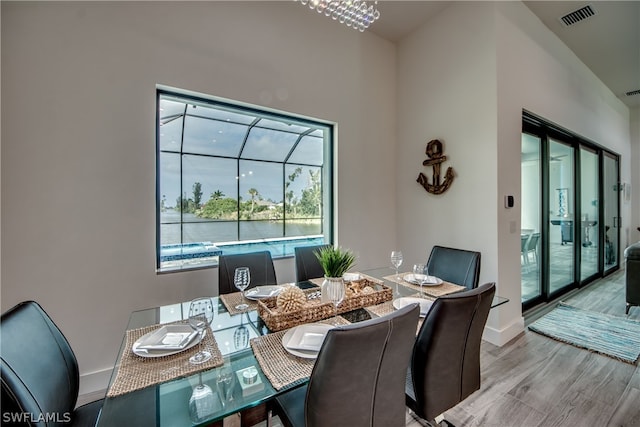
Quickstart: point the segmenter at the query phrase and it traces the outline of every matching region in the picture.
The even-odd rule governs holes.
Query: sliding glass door
[[[619,166],[617,157],[609,153],[605,153],[603,161],[603,174],[604,184],[603,189],[604,211],[604,239],[605,243],[604,258],[604,267],[605,271],[610,271],[618,267],[619,253],[620,222],[619,213],[619,199],[620,195]]]
[[[522,289],[522,301],[534,300],[542,296],[541,267],[541,219],[540,203],[541,197],[541,139],[534,135],[523,133],[522,138],[521,178],[521,267]]]
[[[620,234],[619,199],[620,195],[619,174],[619,157],[603,148],[533,116],[524,114],[521,144],[521,284],[523,309],[528,309],[538,304],[550,301],[573,289],[586,285],[597,278],[617,270],[620,264],[619,242]]]
[[[600,186],[599,173],[599,161],[597,151],[581,145],[580,150],[580,210],[581,214],[580,265],[580,281],[583,281],[597,274],[599,270],[599,238],[598,234],[599,212],[599,190]]]
[[[569,145],[557,140],[549,139],[548,171],[548,193],[549,219],[550,224],[548,237],[549,265],[549,293],[553,294],[573,284],[575,263],[574,238],[575,193],[574,180],[574,149]]]

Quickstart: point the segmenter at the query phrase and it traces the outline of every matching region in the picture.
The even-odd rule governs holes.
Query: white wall
[[[442,244],[483,251],[481,282],[496,276],[494,251],[496,246],[496,188],[497,166],[495,141],[496,137],[496,111],[495,50],[492,27],[485,25],[491,18],[490,10],[479,3],[465,6],[453,4],[398,44],[398,141],[397,176],[398,235],[399,247],[404,251],[407,265],[426,260],[433,245]],[[423,167],[422,162],[428,158],[425,152],[426,144],[433,139],[440,139],[448,161],[442,164],[442,176],[447,167],[453,167],[455,178],[449,190],[440,196],[427,193],[415,180],[422,171],[432,184],[432,167]]]
[[[629,178],[629,111],[562,42],[541,23],[523,3],[509,2],[495,2],[495,12],[498,79],[498,194],[516,194],[516,200],[520,200],[520,151],[522,110],[526,109],[622,155],[621,172],[624,181]],[[498,282],[502,285],[501,292],[513,301],[520,301],[520,267],[519,254],[520,206],[518,202],[515,209],[498,208]],[[516,322],[519,310],[513,304],[509,308],[498,311],[499,319],[492,319],[498,331],[508,328]],[[628,216],[627,210],[621,216]]]
[[[479,250],[482,254],[481,282],[496,281],[499,294],[510,298],[510,303],[491,312],[485,335],[491,342],[502,344],[523,330],[521,307],[520,247],[521,137],[522,110],[526,109],[622,154],[622,180],[629,178],[629,110],[520,2],[475,2],[454,4],[399,43],[398,50],[398,246],[412,254],[424,254],[434,243]],[[414,182],[422,164],[425,142],[437,137],[444,142],[449,165],[454,167],[458,176],[449,191],[439,196],[428,195]],[[515,195],[516,205],[512,210],[504,207],[504,195]],[[628,217],[628,210],[621,214]]]
[[[83,393],[105,387],[131,311],[216,293],[217,269],[159,275],[155,274],[155,84],[186,89],[327,120],[338,123],[338,238],[341,245],[353,248],[360,256],[359,269],[388,264],[388,253],[395,244],[395,84],[395,46],[369,33],[359,33],[291,2],[136,2],[2,3],[2,181],[2,311],[25,299],[39,300],[67,336],[79,360]],[[294,280],[292,259],[275,262],[279,281]]]

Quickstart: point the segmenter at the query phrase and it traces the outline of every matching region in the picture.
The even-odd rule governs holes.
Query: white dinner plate
[[[414,303],[418,303],[420,306],[420,317],[425,317],[432,305],[433,301],[427,299],[414,297],[402,297],[394,300],[393,303],[394,308],[399,309],[403,308],[407,305]]]
[[[245,298],[252,300],[257,300],[265,298],[272,297],[276,296],[282,291],[283,287],[278,285],[269,285],[267,286],[258,286],[250,289],[245,292]]]
[[[427,283],[424,283],[424,286],[437,286],[443,283],[442,279],[439,278],[434,276],[428,276],[428,280]],[[418,285],[420,284],[415,278],[414,274],[407,274],[404,276],[404,280],[410,283]]]
[[[206,329],[201,337],[187,324],[176,324],[174,325],[165,325],[153,331],[146,334],[140,338],[133,344],[132,349],[133,353],[141,357],[152,358],[161,357],[175,354],[184,351],[193,347],[199,343],[206,333]]]
[[[282,343],[285,349],[290,353],[299,357],[313,359],[317,358],[318,353],[323,343],[327,332],[335,326],[322,323],[317,323],[313,324],[305,324],[292,328],[285,333],[282,338]]]

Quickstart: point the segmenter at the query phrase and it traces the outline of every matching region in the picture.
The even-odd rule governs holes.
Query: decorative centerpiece
[[[315,298],[317,288],[301,290],[294,286],[288,287],[277,296],[261,299],[257,303],[258,314],[271,331],[278,331],[302,324],[314,322],[332,317],[336,318],[337,324],[337,314],[349,312],[360,308],[379,304],[392,299],[392,289],[384,284],[384,282],[365,275],[353,274],[355,278],[350,280],[343,278],[344,274],[355,264],[356,258],[352,252],[338,247],[328,247],[320,250],[315,253],[325,274],[322,289],[322,298]]]
[[[322,297],[322,302],[333,302],[337,311],[337,306],[344,298],[345,291],[343,278],[342,276],[355,264],[356,258],[354,254],[348,249],[343,249],[339,247],[328,246],[314,252],[324,272],[325,276],[321,289]]]
[[[277,297],[276,302],[277,308],[284,312],[289,312],[299,310],[303,307],[307,300],[306,294],[299,288],[295,286],[287,286]]]

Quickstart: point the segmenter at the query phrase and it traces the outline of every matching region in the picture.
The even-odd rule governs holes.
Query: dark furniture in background
[[[419,313],[418,304],[412,304],[386,316],[333,329],[328,332],[315,364],[308,384],[276,397],[276,410],[285,424],[293,427],[347,426],[393,427],[405,425],[404,379],[413,346]]]
[[[66,338],[48,315],[36,302],[26,301],[15,306],[2,315],[0,322],[0,334],[2,338],[1,354],[2,404],[2,425],[31,426],[67,425],[72,426],[94,426],[103,402],[99,400],[75,409],[79,390],[79,372],[76,358]],[[8,420],[16,420],[17,422],[4,423]]]
[[[631,306],[640,306],[640,242],[638,242],[625,249],[624,254],[626,262],[626,305],[625,314],[628,314]]]
[[[301,282],[313,278],[319,278],[324,276],[324,272],[318,260],[315,255],[315,252],[331,245],[326,244],[320,245],[297,247],[294,249],[295,253],[295,259],[296,281]]]
[[[475,289],[441,297],[435,300],[418,333],[406,382],[406,404],[417,416],[430,422],[462,401],[480,387],[480,348],[482,336],[495,290],[495,283],[487,283]]]
[[[445,281],[467,287],[469,289],[477,288],[480,274],[481,258],[481,253],[479,252],[439,246],[434,246],[429,257],[428,263],[428,274],[435,276]]]
[[[238,292],[234,284],[234,277],[235,269],[239,267],[249,267],[250,271],[250,284],[248,289],[258,286],[267,285],[273,285],[277,284],[275,271],[273,262],[270,251],[257,252],[231,255],[220,255],[219,260],[218,272],[219,280],[219,295]]]

